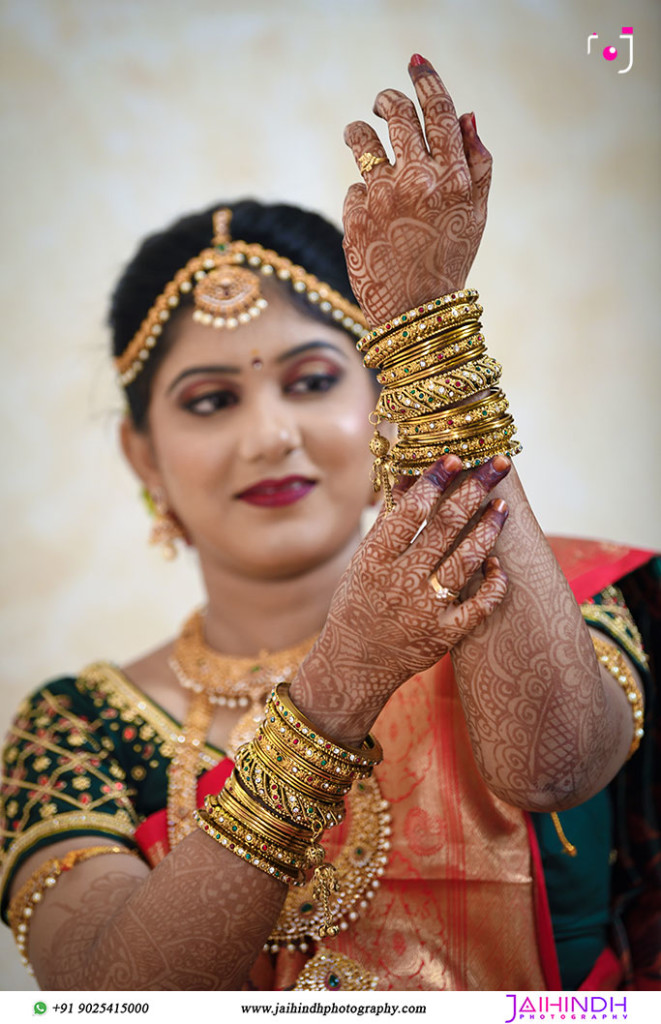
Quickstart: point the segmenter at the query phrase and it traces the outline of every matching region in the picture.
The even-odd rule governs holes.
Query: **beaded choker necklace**
[[[247,708],[246,712],[234,727],[227,745],[227,753],[232,756],[241,744],[252,738],[258,723],[263,717],[266,698],[273,687],[282,682],[291,682],[301,662],[315,643],[316,636],[310,637],[293,647],[272,653],[262,650],[256,658],[229,657],[214,651],[207,645],[204,636],[204,615],[197,610],[186,622],[176,642],[169,664],[181,685],[191,693],[191,699],[179,740],[179,746],[170,766],[168,792],[168,834],[171,848],[196,827],[191,813],[196,807],[197,772],[200,752],[206,741],[215,706]]]

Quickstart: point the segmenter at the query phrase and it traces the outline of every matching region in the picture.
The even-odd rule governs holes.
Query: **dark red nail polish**
[[[428,63],[424,57],[417,53],[412,55],[410,60],[410,64],[414,66],[418,66],[423,65]]]
[[[501,456],[496,456],[490,461],[484,464],[475,471],[475,475],[484,485],[487,489],[491,489],[504,477],[511,467],[511,463],[505,458]]]
[[[472,122],[475,133],[477,134],[476,121],[475,114],[471,113],[470,117],[471,117]]]
[[[444,490],[455,476],[460,472],[462,464],[460,459],[456,456],[445,456],[425,471],[425,477],[431,480],[434,485]]]

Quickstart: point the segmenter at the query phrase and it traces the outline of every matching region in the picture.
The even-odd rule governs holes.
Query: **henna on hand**
[[[333,597],[324,630],[292,685],[292,699],[312,721],[335,737],[353,743],[362,740],[394,690],[409,677],[435,663],[498,606],[505,594],[508,580],[497,559],[486,561],[503,527],[508,512],[504,502],[489,505],[472,524],[490,490],[510,470],[510,462],[502,456],[469,473],[454,490],[449,489],[461,470],[461,461],[451,454],[435,464],[406,492],[400,493],[393,513],[382,513],[354,556]],[[440,601],[428,581],[434,571],[441,585],[458,592],[485,561],[485,574],[475,593],[459,604]]]
[[[591,639],[572,593],[535,518],[515,472],[498,488],[510,507],[509,529],[500,535],[494,549],[506,568],[511,583],[505,599],[489,618],[464,637],[451,654],[476,762],[490,789],[503,800],[529,810],[559,810],[580,803],[607,784],[625,759],[631,734],[621,728],[622,712],[617,692],[610,695],[595,658]]]
[[[109,869],[95,861],[85,862],[66,875],[39,908],[32,926],[30,954],[41,987],[56,990],[240,990],[280,911],[286,891],[284,886],[236,857],[200,833],[194,833],[177,846],[152,872],[139,862],[130,869]]]
[[[424,117],[424,132],[411,99],[392,88],[378,94],[373,110],[387,121],[395,162],[382,162],[366,173],[366,183],[350,186],[344,205],[345,253],[353,290],[370,324],[374,326],[409,308],[444,293],[463,288],[485,227],[492,158],[477,136],[473,117],[467,114],[458,119],[451,98],[433,67],[426,62],[408,67]],[[349,124],[344,135],[357,160],[365,151],[384,158],[385,150],[376,132],[362,120]]]

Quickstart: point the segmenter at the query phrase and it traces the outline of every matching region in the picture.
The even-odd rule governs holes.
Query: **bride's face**
[[[172,325],[175,341],[156,373],[153,384],[143,477],[149,487],[160,486],[203,560],[211,560],[229,570],[257,578],[293,576],[336,556],[356,542],[361,512],[371,496],[369,440],[372,432],[368,418],[375,401],[374,386],[348,334],[339,328],[308,317],[290,302],[281,285],[264,281],[263,291],[270,304],[260,317],[231,332],[198,324],[185,310]]]

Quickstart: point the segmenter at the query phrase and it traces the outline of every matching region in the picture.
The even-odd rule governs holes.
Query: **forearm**
[[[509,577],[509,590],[500,608],[457,646],[453,653],[455,673],[478,766],[489,787],[504,800],[527,809],[551,810],[573,805],[585,799],[608,781],[625,756],[627,739],[622,732],[622,707],[618,697],[603,679],[587,629],[569,587],[532,512],[515,470],[498,487],[498,494],[508,502],[511,515],[494,549]]]
[[[98,862],[81,865],[61,882],[39,911],[43,919],[35,921],[31,945],[31,958],[42,988],[64,990],[237,990],[241,989],[279,914],[286,892],[285,886],[231,854],[208,837],[196,832],[183,841],[158,867],[141,878],[122,868],[99,874]]]

